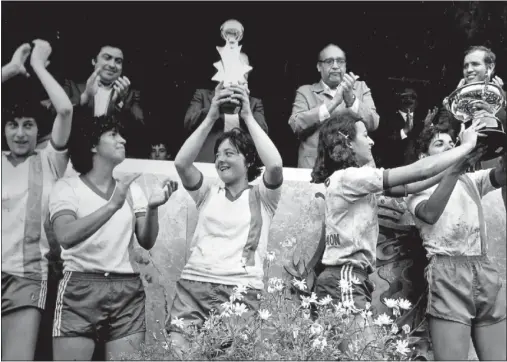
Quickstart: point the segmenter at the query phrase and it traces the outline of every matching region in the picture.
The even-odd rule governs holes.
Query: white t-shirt
[[[14,166],[9,159],[10,152],[2,152],[2,271],[13,275],[47,280],[48,262],[45,256],[49,249],[49,244],[44,225],[48,215],[49,195],[57,179],[64,175],[69,159],[67,150],[57,151],[51,141],[43,150],[37,150],[41,157],[43,185],[40,242],[36,244],[26,242],[24,235],[26,216],[27,204],[29,181],[30,158],[36,155],[29,156],[24,162]],[[40,258],[32,258],[36,255],[40,255]],[[29,254],[33,256],[24,258]]]
[[[438,186],[434,186],[417,194],[411,195],[407,198],[408,208],[414,217],[415,223],[420,232],[428,259],[434,255],[441,255],[456,256],[461,255],[472,256],[481,255],[481,247],[479,213],[477,205],[470,195],[462,178],[467,177],[471,180],[469,184],[476,188],[475,192],[481,197],[494,190],[490,177],[491,169],[464,174],[460,177],[439,220],[433,225],[427,224],[415,216],[415,210],[420,203],[429,199]]]
[[[132,183],[130,189],[132,200],[132,207],[127,199],[123,206],[98,230],[86,240],[66,250],[62,250],[62,258],[64,262],[64,271],[71,271],[95,273],[102,273],[111,272],[123,274],[132,273],[140,273],[133,259],[132,247],[134,247],[135,217],[145,215],[147,208],[147,200],[139,185]],[[73,215],[78,219],[86,217],[107,203],[113,195],[115,188],[112,188],[105,194],[99,190],[84,177],[80,175],[59,180],[55,186],[51,195],[49,207],[52,222],[60,215]]]
[[[326,191],[325,199],[326,203],[325,213],[326,227],[326,245],[322,261],[323,264],[337,266],[347,264],[351,264],[370,273],[374,271],[376,258],[376,248],[379,232],[377,199],[375,195],[384,191],[385,170],[365,166],[360,168],[354,167],[336,171],[325,181]]]
[[[270,225],[281,196],[281,185],[271,188],[266,186],[262,178],[259,184],[246,189],[234,200],[227,197],[228,192],[222,184],[213,184],[211,180],[203,179],[201,174],[201,180],[195,190],[187,190],[195,202],[199,213],[198,221],[191,245],[191,255],[181,274],[182,279],[230,285],[244,284],[256,289],[263,289],[263,262],[267,252],[268,237]]]

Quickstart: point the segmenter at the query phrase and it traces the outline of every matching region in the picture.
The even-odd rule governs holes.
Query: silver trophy
[[[506,105],[506,99],[503,90],[495,84],[489,83],[488,78],[487,81],[470,83],[462,86],[457,89],[444,99],[444,107],[453,114],[455,118],[462,122],[467,129],[475,120],[479,119],[487,126],[480,131],[488,137],[480,138],[477,141],[488,146],[487,151],[482,158],[483,161],[492,159],[500,156],[505,149],[507,142],[507,136],[501,122],[495,115],[500,109]],[[490,111],[486,114],[482,113],[476,114],[477,110],[477,103],[484,101],[490,105]]]
[[[226,42],[225,46],[216,48],[222,60],[213,64],[218,71],[212,79],[218,82],[224,81],[224,88],[233,85],[247,84],[247,74],[253,69],[249,64],[248,57],[240,51],[242,47],[239,43],[243,37],[244,29],[241,23],[236,20],[231,19],[226,21],[220,28],[222,37]],[[239,112],[239,107],[231,103],[226,103],[221,108],[224,113],[232,114]]]

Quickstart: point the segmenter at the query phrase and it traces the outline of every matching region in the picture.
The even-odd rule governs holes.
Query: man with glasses
[[[340,113],[348,110],[356,113],[363,118],[369,132],[373,131],[378,128],[379,118],[370,91],[365,82],[356,80],[359,78],[353,73],[346,73],[346,59],[345,54],[337,45],[329,44],[320,52],[317,67],[321,77],[320,82],[310,85],[303,85],[297,91],[289,123],[300,142],[298,161],[298,168],[313,168],[315,162],[317,150],[319,129],[322,122]]]

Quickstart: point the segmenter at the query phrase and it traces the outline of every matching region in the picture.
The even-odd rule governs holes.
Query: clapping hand
[[[46,67],[50,64],[48,59],[51,54],[52,49],[48,41],[37,39],[33,41],[34,45],[31,54],[30,62],[33,68],[40,67]]]
[[[121,77],[119,77],[113,84],[114,93],[113,94],[112,98],[112,102],[115,103],[119,100],[123,101],[127,95],[131,84],[129,79],[125,76]]]
[[[31,51],[31,47],[29,43],[24,43],[16,49],[11,59],[10,64],[16,69],[16,74],[20,74],[26,77],[30,76],[25,67],[25,63],[29,56]]]
[[[150,209],[154,209],[166,203],[170,197],[178,188],[178,182],[170,180],[171,179],[166,179],[156,186],[153,191],[148,202],[148,206]]]
[[[122,176],[116,179],[117,184],[113,194],[111,198],[110,202],[116,210],[121,209],[126,199],[130,185],[139,177],[140,177],[141,173],[131,174]]]
[[[343,75],[343,78],[341,83],[343,87],[343,99],[345,102],[347,106],[351,106],[353,104],[354,100],[354,96],[353,89],[356,81],[359,77],[354,74],[355,73],[350,72]]]
[[[435,117],[438,111],[438,107],[435,106],[433,109],[429,109],[426,117],[424,121],[424,126],[426,127],[432,124]]]

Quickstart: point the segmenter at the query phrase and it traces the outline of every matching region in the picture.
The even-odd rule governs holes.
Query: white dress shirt
[[[400,110],[398,111],[403,118],[406,126],[407,122],[407,119],[409,113],[413,122],[413,112],[404,112]],[[403,127],[400,131],[401,139],[403,139],[407,138],[407,136],[403,129]]]

